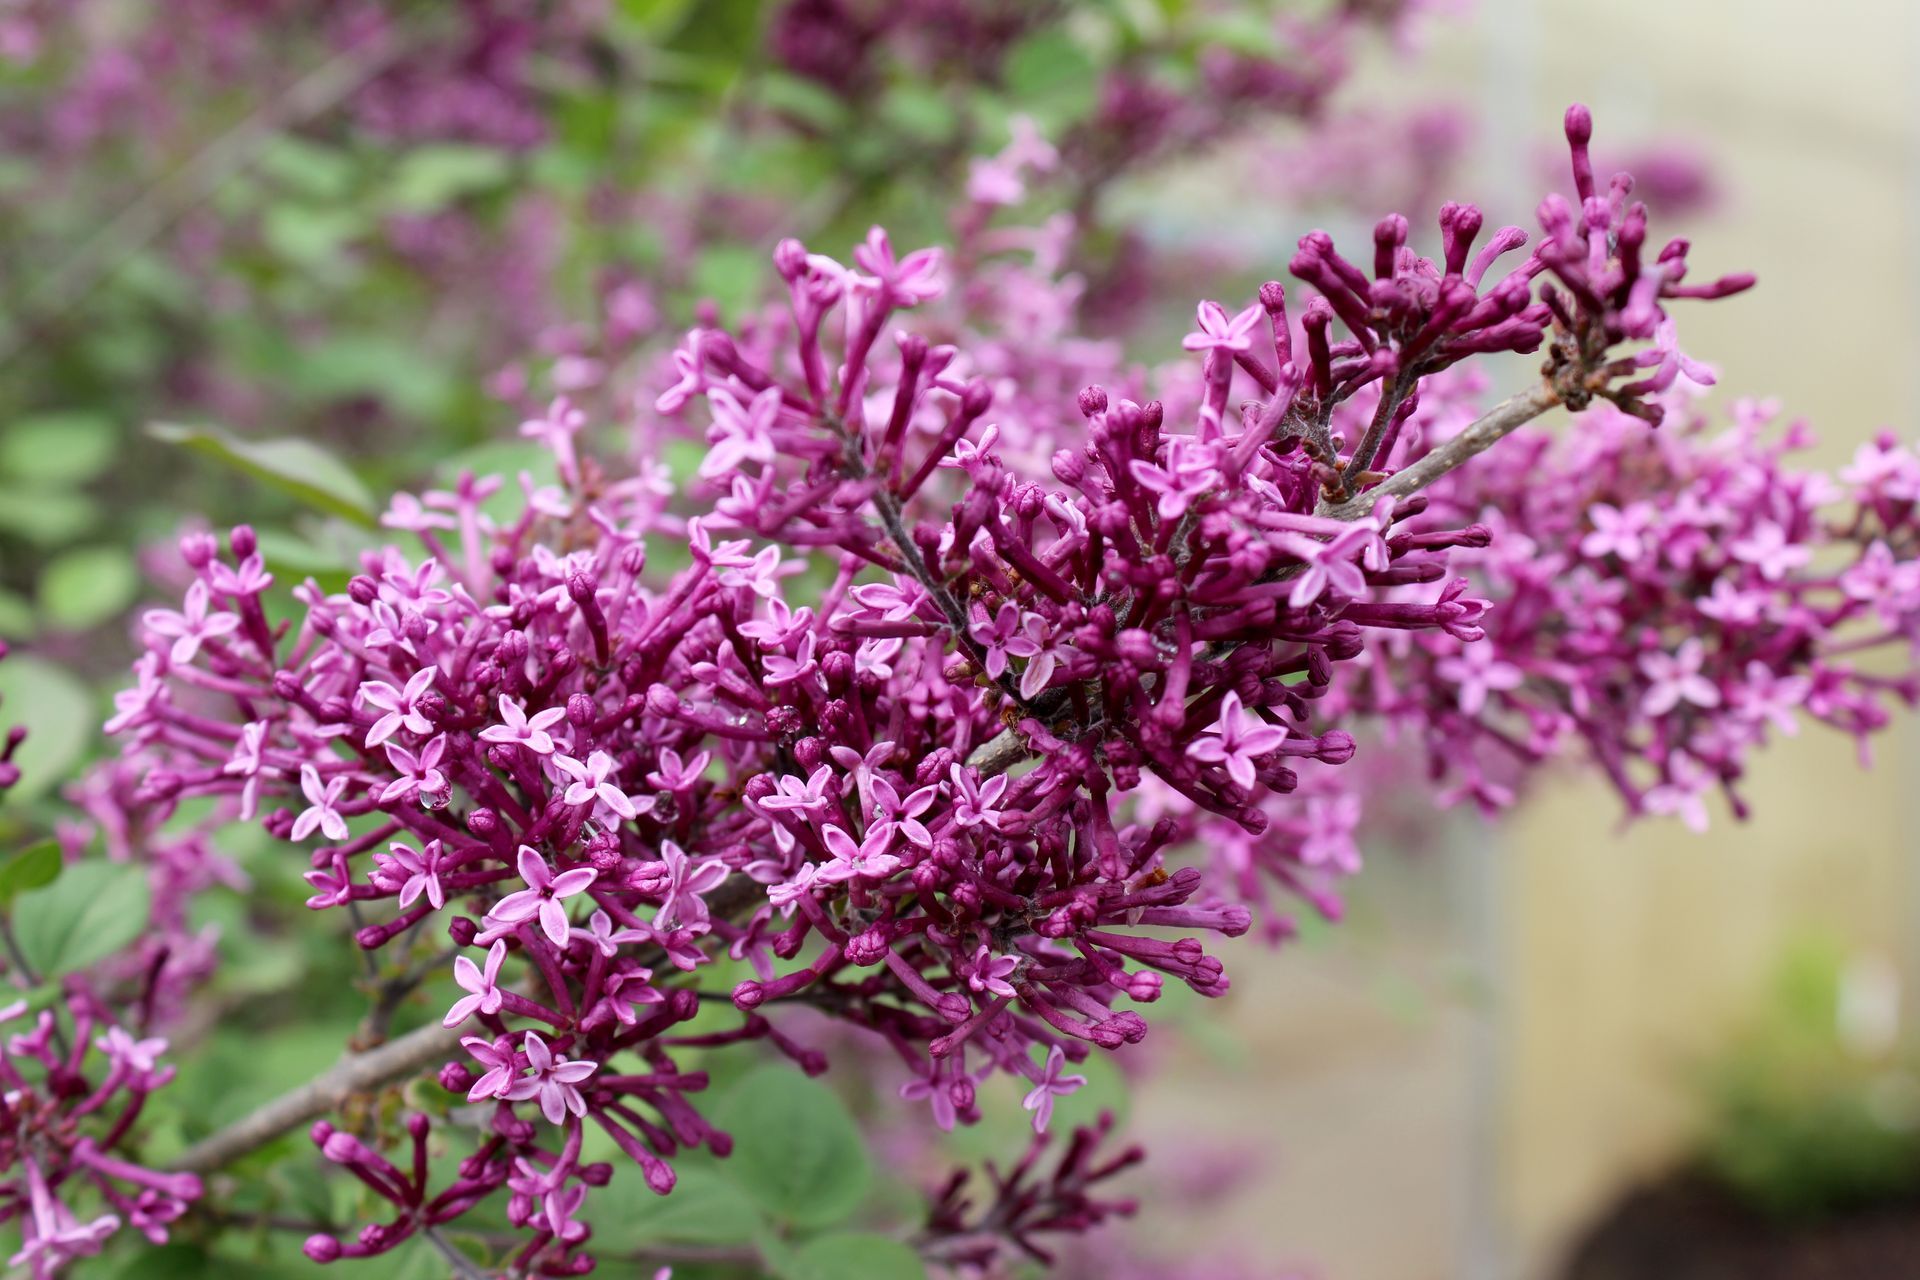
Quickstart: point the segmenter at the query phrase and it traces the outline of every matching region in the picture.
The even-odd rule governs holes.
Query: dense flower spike
[[[1430,663],[1460,715],[1505,710],[1536,672],[1485,639],[1498,620],[1460,578],[1497,530],[1464,491],[1418,492],[1550,405],[1603,402],[1657,420],[1672,379],[1698,369],[1675,348],[1664,302],[1737,289],[1683,283],[1684,244],[1644,261],[1645,214],[1620,178],[1601,199],[1587,170],[1585,113],[1567,117],[1582,211],[1548,200],[1536,253],[1489,283],[1492,265],[1526,238],[1509,228],[1474,252],[1482,218],[1470,205],[1445,206],[1439,262],[1414,253],[1403,217],[1378,224],[1371,277],[1315,233],[1292,263],[1314,294],[1293,312],[1277,283],[1242,310],[1204,303],[1186,346],[1199,368],[1152,401],[1130,379],[1055,391],[1063,369],[1114,364],[1082,349],[1045,373],[1010,340],[975,359],[962,309],[940,309],[952,267],[938,250],[899,254],[877,228],[844,264],[787,240],[773,254],[788,306],[729,332],[704,324],[686,333],[646,431],[706,442],[681,491],[656,468],[619,476],[582,449],[572,407],[553,404],[527,431],[554,453],[556,487],[468,474],[452,490],[396,499],[387,522],[420,544],[371,551],[341,593],[303,583],[298,624],[270,622],[247,584],[257,539],[236,528],[224,555],[194,534],[185,608],[149,614],[138,678],[109,726],[148,769],[148,805],[201,796],[309,850],[312,909],[346,915],[359,947],[450,975],[424,1044],[446,1090],[467,1100],[439,1126],[472,1151],[443,1190],[387,1161],[370,1140],[320,1126],[319,1148],[395,1207],[392,1221],[307,1244],[319,1262],[383,1252],[505,1189],[520,1272],[575,1275],[591,1265],[581,1207],[616,1172],[581,1155],[591,1127],[664,1194],[683,1147],[731,1148],[697,1108],[706,1075],[681,1067],[684,1050],[763,1039],[813,1071],[823,1058],[779,1029],[784,1006],[811,1005],[866,1033],[913,1073],[903,1092],[945,1127],[1021,1100],[1041,1131],[1090,1054],[1138,1041],[1167,979],[1217,997],[1229,984],[1205,937],[1287,933],[1292,902],[1335,917],[1338,880],[1357,869],[1352,725],[1399,710],[1386,688],[1396,655]],[[1772,719],[1808,651],[1763,639],[1752,655],[1771,684],[1723,685],[1723,653],[1634,641],[1611,659],[1640,673],[1631,713],[1668,722],[1734,704]],[[1104,1218],[1083,1135],[1047,1191],[1008,1179],[1000,1233],[1025,1250],[1037,1231]],[[1725,544],[1746,582],[1793,582],[1805,520],[1781,497]],[[1468,424],[1472,356],[1546,348],[1540,384]],[[1592,554],[1618,558],[1647,525],[1622,491]],[[696,987],[723,957],[750,967],[728,994]],[[1861,573],[1901,574],[1908,540],[1895,536]],[[930,1244],[971,1231],[951,1204]],[[1885,502],[1905,502],[1898,467],[1879,468]],[[703,994],[734,1006],[695,1030]],[[989,290],[1022,286],[979,265]]]
[[[1378,716],[1426,748],[1435,778],[1489,810],[1509,803],[1530,765],[1570,751],[1585,753],[1619,790],[1631,813],[1676,814],[1696,828],[1706,825],[1705,794],[1720,788],[1737,815],[1746,811],[1736,788],[1752,752],[1774,733],[1792,736],[1804,720],[1819,721],[1866,740],[1920,695],[1911,657],[1920,628],[1920,530],[1914,524],[1920,462],[1889,434],[1863,445],[1839,476],[1791,469],[1790,455],[1812,443],[1804,423],[1773,430],[1776,406],[1737,401],[1731,426],[1717,432],[1681,391],[1662,395],[1668,425],[1657,431],[1608,405],[1594,409],[1562,440],[1543,433],[1518,436],[1480,465],[1455,472],[1428,492],[1451,519],[1482,521],[1494,535],[1484,547],[1461,549],[1454,564],[1499,605],[1488,613],[1479,643],[1422,633],[1376,663],[1366,683],[1355,687],[1356,712]],[[1875,649],[1892,650],[1905,666],[1858,662]]]

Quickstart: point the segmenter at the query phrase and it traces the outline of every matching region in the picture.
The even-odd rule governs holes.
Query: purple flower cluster
[[[1668,423],[1659,432],[1609,406],[1596,407],[1563,437],[1526,432],[1476,467],[1454,472],[1430,490],[1436,510],[1489,527],[1492,542],[1455,560],[1493,601],[1483,642],[1465,646],[1421,634],[1378,656],[1367,682],[1356,690],[1356,712],[1379,716],[1426,747],[1434,775],[1487,809],[1505,806],[1529,766],[1575,749],[1612,780],[1632,813],[1677,814],[1696,829],[1706,826],[1705,795],[1719,788],[1739,816],[1746,808],[1736,789],[1750,755],[1774,733],[1791,736],[1810,718],[1865,739],[1920,696],[1910,657],[1920,632],[1919,458],[1887,434],[1864,445],[1838,476],[1792,467],[1790,455],[1812,443],[1804,423],[1771,430],[1774,405],[1737,401],[1729,429],[1715,431],[1682,391],[1665,394]],[[1893,649],[1908,667],[1857,661],[1875,649]]]
[[[51,1011],[41,1010],[29,1031],[9,1035],[0,1051],[0,1166],[8,1172],[0,1187],[0,1221],[18,1222],[23,1244],[8,1265],[28,1268],[36,1280],[54,1275],[73,1259],[98,1255],[107,1239],[124,1225],[136,1229],[157,1245],[168,1240],[168,1227],[202,1191],[199,1179],[192,1174],[155,1171],[112,1154],[139,1117],[147,1097],[174,1077],[174,1068],[157,1062],[168,1042],[131,1031],[84,990],[69,989],[66,1002],[71,1039]],[[103,1203],[103,1211],[83,1222],[68,1203],[78,1192]],[[15,1020],[28,1011],[24,999],[0,1010],[0,1023]]]
[[[1042,1237],[1084,1234],[1115,1218],[1131,1217],[1138,1207],[1132,1199],[1109,1198],[1098,1188],[1145,1158],[1137,1145],[1103,1155],[1114,1124],[1111,1113],[1103,1113],[1094,1126],[1075,1128],[1058,1157],[1042,1168],[1052,1142],[1049,1134],[1036,1135],[1023,1157],[1005,1172],[988,1166],[991,1199],[978,1204],[969,1194],[974,1182],[971,1169],[954,1170],[933,1200],[919,1244],[925,1256],[967,1274],[999,1274],[1007,1263],[1028,1258],[1044,1267],[1053,1267],[1057,1257],[1042,1241]]]
[[[372,134],[409,140],[459,140],[513,148],[531,147],[546,138],[547,124],[533,64],[536,56],[579,58],[601,19],[591,3],[538,4],[530,0],[461,0],[441,14],[423,15],[359,0],[246,0],[181,0],[135,7],[71,0],[61,5],[10,6],[0,20],[0,57],[39,64],[60,84],[51,101],[35,103],[33,111],[0,116],[0,130],[13,144],[60,157],[135,137],[173,143],[183,118],[181,83],[269,96],[327,54],[365,68],[349,82],[345,110]]]
[[[1292,271],[1314,291],[1293,321],[1279,283],[1238,314],[1205,302],[1186,341],[1200,375],[1175,407],[1087,386],[1068,412],[993,420],[996,385],[960,346],[927,338],[908,314],[948,288],[939,251],[898,255],[877,228],[844,264],[786,240],[773,255],[789,306],[732,334],[705,325],[687,333],[654,411],[704,434],[705,455],[680,490],[657,464],[621,477],[577,447],[586,416],[562,399],[522,429],[552,452],[558,485],[467,474],[452,489],[396,497],[385,522],[419,544],[369,553],[343,593],[300,585],[301,619],[270,618],[267,573],[251,530],[183,542],[194,577],[181,608],[147,613],[137,680],[111,724],[143,776],[133,801],[158,818],[193,796],[309,850],[310,908],[346,914],[360,948],[432,956],[437,932],[453,942],[441,1085],[466,1099],[445,1121],[472,1146],[448,1186],[429,1186],[426,1116],[407,1120],[412,1170],[325,1124],[314,1140],[396,1210],[349,1242],[315,1235],[307,1250],[318,1261],[380,1253],[502,1191],[525,1240],[512,1265],[531,1274],[580,1274],[592,1265],[582,1205],[615,1171],[581,1155],[593,1125],[663,1194],[684,1147],[731,1148],[696,1103],[707,1082],[680,1051],[764,1039],[813,1072],[826,1063],[768,1016],[786,1004],[819,1008],[899,1056],[938,1126],[975,1121],[1000,1076],[1042,1130],[1088,1054],[1140,1040],[1166,979],[1215,997],[1228,981],[1205,936],[1284,931],[1287,899],[1335,913],[1334,881],[1355,869],[1356,798],[1334,780],[1353,753],[1354,694],[1405,637],[1479,651],[1487,613],[1448,558],[1489,544],[1489,525],[1417,491],[1551,404],[1605,400],[1647,419],[1684,361],[1668,337],[1665,299],[1731,293],[1747,281],[1685,284],[1685,242],[1645,257],[1645,215],[1622,178],[1600,197],[1585,166],[1586,114],[1568,113],[1581,209],[1550,196],[1535,253],[1489,282],[1492,266],[1527,238],[1507,227],[1476,252],[1480,212],[1446,205],[1439,262],[1414,252],[1404,217],[1380,222],[1369,276],[1318,232],[1303,240]],[[1548,349],[1542,385],[1447,440],[1406,431],[1425,393],[1436,403],[1472,356]],[[750,966],[723,1028],[692,1030],[704,974],[722,958]],[[1666,679],[1685,700],[1699,691],[1677,666]]]

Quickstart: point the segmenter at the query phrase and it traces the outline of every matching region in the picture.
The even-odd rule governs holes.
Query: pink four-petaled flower
[[[1023,1101],[1023,1108],[1034,1113],[1033,1124],[1036,1133],[1045,1133],[1051,1118],[1055,1098],[1067,1096],[1086,1083],[1084,1075],[1061,1075],[1065,1053],[1056,1045],[1049,1050],[1044,1068],[1038,1074],[1034,1088],[1028,1092]]]
[[[143,624],[151,634],[173,641],[168,650],[169,661],[176,666],[183,666],[191,662],[204,643],[234,632],[239,627],[239,617],[229,612],[210,612],[210,589],[205,581],[197,580],[187,589],[182,611],[162,609],[149,610],[142,617]]]
[[[337,807],[349,779],[345,773],[340,773],[323,782],[317,769],[312,764],[303,764],[300,771],[301,789],[310,805],[295,818],[290,834],[292,841],[306,840],[317,828],[327,839],[338,841],[348,839],[349,827]]]
[[[592,1076],[597,1069],[598,1063],[570,1060],[554,1053],[537,1033],[530,1030],[523,1035],[522,1050],[528,1061],[529,1074],[514,1081],[504,1095],[513,1102],[536,1098],[543,1114],[550,1123],[561,1124],[569,1111],[576,1116],[585,1116],[586,1103],[578,1084]]]
[[[1222,765],[1234,783],[1250,791],[1256,783],[1256,759],[1278,748],[1287,738],[1285,727],[1269,724],[1256,713],[1244,708],[1237,693],[1229,690],[1222,699],[1218,715],[1206,734],[1195,739],[1188,748],[1189,757],[1202,762]]]
[[[528,887],[503,897],[489,913],[492,919],[503,923],[516,924],[536,918],[540,929],[555,946],[564,948],[570,939],[570,925],[564,899],[583,893],[597,878],[597,871],[589,867],[577,867],[554,875],[545,859],[531,847],[523,845],[518,850],[517,869]]]
[[[547,731],[566,717],[564,707],[547,708],[528,716],[518,703],[504,695],[500,695],[497,704],[502,723],[482,729],[478,736],[486,742],[520,745],[537,755],[551,755],[556,749],[554,740]]]
[[[498,976],[506,955],[505,941],[496,940],[489,949],[483,969],[475,965],[466,955],[457,956],[454,961],[455,982],[468,993],[453,1004],[443,1019],[443,1026],[456,1026],[475,1013],[490,1015],[498,1013],[503,1003],[503,994],[498,985]]]
[[[404,728],[418,736],[432,732],[433,725],[419,709],[417,703],[433,685],[438,672],[437,666],[428,665],[417,671],[399,690],[386,681],[369,681],[361,684],[358,695],[361,702],[384,712],[367,731],[366,744],[369,748],[379,744]]]

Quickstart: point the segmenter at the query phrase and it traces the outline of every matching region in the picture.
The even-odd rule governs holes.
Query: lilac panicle
[[[1498,231],[1477,251],[1481,215],[1464,204],[1442,209],[1439,261],[1415,254],[1405,218],[1378,224],[1368,274],[1316,232],[1292,262],[1307,299],[1272,283],[1244,307],[1200,306],[1188,373],[1159,401],[1126,384],[1062,386],[1063,371],[1101,363],[1082,348],[1057,361],[941,331],[956,265],[937,249],[900,254],[877,227],[844,263],[787,240],[773,254],[787,305],[728,331],[708,322],[686,332],[648,419],[656,438],[696,436],[707,448],[680,488],[652,466],[630,475],[592,455],[571,405],[550,404],[526,431],[555,455],[558,485],[465,474],[450,488],[396,498],[386,522],[418,545],[369,551],[343,592],[299,585],[300,617],[266,617],[251,530],[192,543],[185,606],[147,615],[142,659],[109,727],[147,777],[135,800],[160,811],[195,795],[303,850],[313,910],[350,917],[357,946],[431,955],[436,934],[454,944],[438,1008],[463,1037],[438,1082],[470,1103],[439,1124],[471,1151],[450,1181],[324,1124],[318,1148],[392,1207],[391,1220],[306,1244],[317,1262],[381,1253],[501,1193],[522,1241],[509,1266],[551,1276],[593,1266],[581,1208],[615,1171],[581,1157],[589,1126],[608,1137],[653,1191],[670,1192],[683,1148],[731,1149],[699,1108],[707,1077],[680,1065],[684,1050],[763,1040],[813,1072],[826,1062],[780,1028],[787,1006],[823,1009],[902,1060],[938,1125],[1022,1098],[1040,1130],[1090,1055],[1140,1041],[1167,981],[1214,998],[1230,986],[1211,939],[1288,932],[1293,903],[1337,918],[1339,880],[1357,869],[1357,797],[1341,781],[1379,653],[1441,637],[1470,651],[1486,637],[1487,602],[1468,594],[1451,558],[1488,545],[1487,522],[1432,495],[1386,496],[1352,519],[1333,514],[1435,440],[1417,420],[1474,356],[1548,349],[1546,378],[1560,398],[1654,418],[1665,368],[1687,369],[1666,329],[1668,300],[1734,289],[1686,285],[1682,250],[1645,260],[1643,215],[1619,182],[1573,217],[1549,202],[1535,254],[1494,275],[1524,237]],[[1113,1210],[1085,1197],[1088,1138],[1075,1137],[1049,1213],[1089,1225]],[[691,1030],[707,967],[723,956],[749,964],[718,1029]],[[1479,677],[1491,701],[1508,679],[1489,663]],[[405,1122],[416,1154],[435,1121]]]

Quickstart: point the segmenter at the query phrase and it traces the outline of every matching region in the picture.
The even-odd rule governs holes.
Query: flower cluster
[[[380,1253],[504,1190],[521,1272],[576,1275],[592,1265],[584,1205],[616,1171],[582,1155],[592,1125],[665,1194],[683,1148],[732,1146],[699,1110],[705,1074],[682,1065],[688,1051],[763,1039],[815,1072],[825,1059],[779,1029],[779,1008],[806,1004],[868,1034],[914,1073],[904,1090],[942,1126],[974,1121],[1002,1078],[1042,1130],[1088,1054],[1139,1040],[1165,980],[1216,997],[1229,983],[1206,935],[1239,936],[1295,898],[1332,913],[1334,880],[1356,868],[1354,796],[1329,778],[1354,754],[1346,673],[1406,635],[1480,642],[1486,613],[1448,557],[1489,543],[1489,528],[1415,492],[1516,424],[1497,414],[1396,468],[1408,419],[1470,356],[1548,347],[1547,375],[1522,408],[1606,400],[1645,418],[1680,355],[1665,337],[1665,299],[1730,293],[1746,283],[1684,284],[1684,242],[1644,260],[1645,215],[1620,179],[1600,198],[1585,167],[1585,112],[1568,114],[1582,211],[1550,196],[1536,252],[1489,285],[1489,269],[1526,239],[1510,227],[1473,252],[1482,217],[1469,205],[1441,211],[1442,261],[1412,251],[1405,218],[1380,222],[1370,277],[1318,233],[1304,239],[1292,271],[1315,291],[1293,323],[1279,283],[1237,315],[1206,302],[1185,345],[1201,366],[1190,393],[1164,404],[1087,386],[1034,446],[1021,415],[993,422],[995,388],[962,350],[917,331],[910,313],[948,288],[939,251],[898,255],[877,228],[844,264],[786,240],[775,251],[787,315],[687,333],[654,411],[704,434],[705,454],[680,487],[657,465],[620,477],[578,446],[586,416],[561,399],[522,428],[551,452],[558,484],[468,474],[447,490],[396,497],[385,523],[419,545],[372,551],[342,592],[302,583],[298,620],[268,615],[269,574],[251,530],[183,541],[193,578],[181,607],[146,614],[138,676],[111,725],[144,775],[134,800],[161,816],[191,796],[310,850],[308,907],[347,915],[358,946],[438,969],[436,933],[455,947],[442,1028],[416,1033],[459,1107],[443,1123],[471,1145],[449,1186],[429,1186],[426,1115],[407,1120],[411,1173],[381,1156],[373,1136],[316,1127],[319,1147],[396,1208],[352,1241],[317,1234],[307,1250],[318,1261]],[[724,1025],[689,1028],[720,960],[748,965]]]
[[[1051,1145],[1051,1135],[1037,1134],[1024,1156],[1005,1172],[988,1166],[991,1200],[979,1205],[968,1194],[974,1180],[971,1169],[955,1169],[933,1199],[919,1246],[927,1257],[973,1274],[993,1274],[995,1266],[1023,1257],[1049,1268],[1057,1258],[1041,1241],[1042,1236],[1085,1233],[1115,1217],[1131,1217],[1138,1207],[1131,1199],[1105,1198],[1097,1188],[1145,1158],[1139,1146],[1128,1146],[1116,1154],[1101,1154],[1115,1123],[1111,1113],[1103,1113],[1094,1126],[1076,1128],[1050,1168],[1041,1168]]]
[[[0,1054],[0,1081],[6,1089],[0,1115],[0,1166],[9,1172],[0,1186],[0,1221],[18,1222],[23,1244],[8,1264],[29,1269],[36,1280],[54,1275],[73,1259],[96,1255],[114,1232],[128,1225],[156,1244],[168,1240],[168,1227],[202,1191],[199,1179],[192,1174],[157,1171],[112,1154],[138,1118],[147,1097],[174,1078],[174,1069],[157,1062],[168,1042],[132,1031],[85,991],[70,990],[66,1004],[72,1040],[51,1011],[41,1010],[28,1031],[9,1035]],[[104,1201],[104,1211],[82,1222],[68,1201],[82,1191]],[[26,1001],[0,1009],[0,1021],[13,1021],[27,1012]]]
[[[1790,454],[1812,443],[1804,423],[1773,431],[1774,405],[1736,402],[1731,427],[1719,431],[1678,392],[1666,395],[1668,424],[1658,431],[1608,405],[1593,409],[1564,437],[1526,432],[1476,467],[1454,472],[1430,491],[1437,510],[1488,526],[1492,542],[1455,560],[1497,605],[1487,616],[1485,642],[1464,646],[1417,635],[1379,659],[1358,695],[1362,708],[1425,745],[1435,776],[1490,810],[1507,804],[1529,765],[1574,750],[1585,754],[1617,786],[1631,813],[1676,814],[1698,829],[1706,825],[1705,795],[1719,788],[1738,815],[1746,808],[1735,788],[1750,756],[1773,732],[1791,736],[1809,718],[1865,739],[1920,696],[1920,674],[1861,659],[1881,647],[1910,656],[1920,629],[1919,526],[1920,460],[1886,434],[1863,446],[1838,476],[1793,468]]]
[[[592,4],[539,5],[523,0],[466,0],[432,21],[381,5],[324,0],[308,4],[192,0],[132,7],[74,0],[57,6],[11,6],[0,37],[14,47],[13,61],[33,64],[55,84],[49,100],[33,102],[31,111],[0,114],[0,128],[13,144],[53,155],[72,155],[137,136],[170,143],[182,119],[180,84],[191,81],[201,92],[231,88],[259,95],[277,90],[320,56],[338,58],[349,115],[371,134],[409,140],[452,139],[516,148],[528,148],[545,138],[548,126],[535,84],[534,55],[579,58],[597,22]]]

